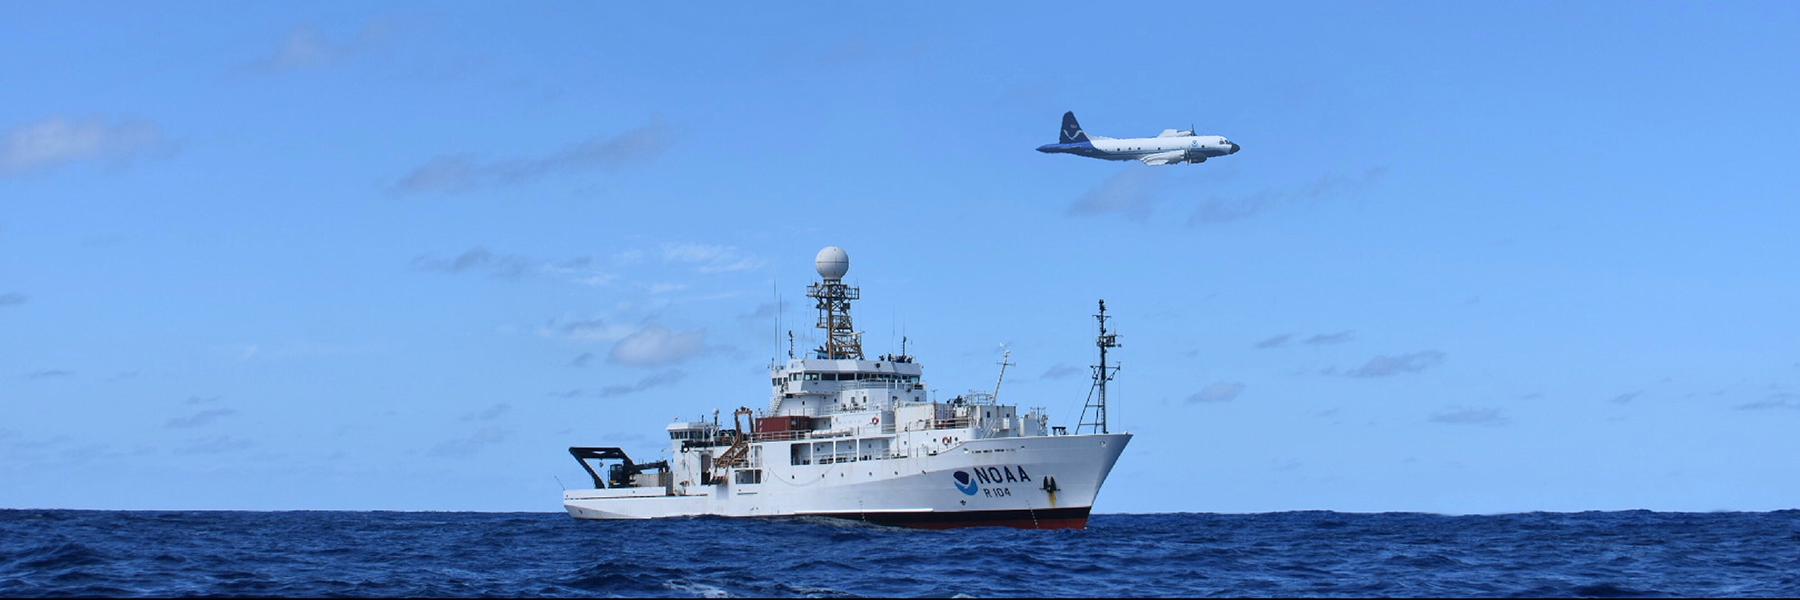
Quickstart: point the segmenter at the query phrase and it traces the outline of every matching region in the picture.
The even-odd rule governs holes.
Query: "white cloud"
[[[1326,174],[1308,184],[1295,189],[1268,189],[1245,196],[1230,198],[1212,197],[1196,209],[1189,218],[1188,225],[1215,224],[1248,218],[1276,206],[1315,202],[1333,195],[1363,190],[1374,185],[1386,172],[1381,166],[1367,169],[1360,177]]]
[[[707,262],[716,261],[722,258],[728,258],[735,253],[735,249],[728,246],[711,245],[694,243],[667,243],[662,246],[662,255],[665,260],[676,262]]]
[[[594,136],[542,157],[510,158],[483,161],[467,154],[453,154],[434,157],[396,182],[391,190],[401,193],[434,192],[456,193],[486,187],[524,183],[549,174],[618,167],[652,158],[661,153],[670,143],[671,131],[658,117],[649,125],[628,130],[612,136]]]
[[[1354,340],[1354,332],[1349,330],[1326,334],[1315,334],[1307,337],[1300,342],[1307,345],[1327,345],[1345,343]],[[1257,342],[1254,347],[1258,349],[1268,349],[1286,346],[1294,338],[1294,334],[1281,334]]]
[[[630,366],[659,366],[680,363],[705,352],[704,329],[677,333],[661,326],[648,326],[618,341],[610,352],[609,361]]]
[[[0,135],[0,177],[46,170],[77,161],[100,159],[123,161],[135,157],[173,149],[173,144],[163,135],[160,127],[153,122],[128,120],[113,122],[97,117],[77,120],[58,115],[17,126]]]
[[[1738,410],[1792,409],[1800,409],[1800,396],[1792,393],[1775,393],[1762,400],[1737,405],[1732,408]]]
[[[1128,168],[1116,174],[1078,198],[1067,210],[1068,215],[1099,215],[1116,212],[1124,214],[1129,219],[1142,222],[1148,219],[1156,198],[1166,181],[1160,170],[1150,169]]]
[[[1310,345],[1324,345],[1344,343],[1354,340],[1354,332],[1348,330],[1330,334],[1317,334],[1307,338],[1304,343]]]
[[[273,54],[245,65],[245,69],[255,72],[271,73],[329,66],[374,46],[384,34],[385,26],[380,22],[372,22],[349,40],[341,43],[332,41],[314,27],[302,26],[291,30],[283,39]]]
[[[76,463],[84,463],[96,460],[112,460],[122,458],[126,455],[122,452],[113,449],[111,445],[100,443],[90,443],[83,446],[68,448],[61,451],[57,454],[64,460]]]
[[[1429,419],[1433,423],[1497,426],[1505,424],[1507,420],[1498,408],[1471,408],[1453,407],[1449,410],[1441,411],[1432,415]]]
[[[560,261],[534,258],[516,254],[498,255],[482,247],[477,246],[450,258],[427,255],[415,256],[411,266],[417,270],[455,274],[480,273],[492,278],[516,281],[531,276],[545,277],[586,286],[606,285],[616,279],[618,275],[603,271],[593,265],[594,260],[586,255]]]
[[[480,430],[468,437],[448,440],[433,447],[427,454],[436,457],[465,457],[472,456],[482,448],[486,446],[502,442],[510,437],[510,432],[496,427],[488,427]]]
[[[165,424],[165,428],[190,428],[202,426],[220,418],[236,414],[236,410],[221,408],[200,411],[192,416],[171,418]]]
[[[1378,355],[1360,367],[1347,371],[1346,375],[1354,377],[1382,377],[1411,372],[1418,372],[1442,363],[1446,354],[1435,349],[1394,356]]]
[[[1281,334],[1266,339],[1256,343],[1254,347],[1260,349],[1265,349],[1279,347],[1285,345],[1293,335],[1289,334]]]
[[[564,320],[552,318],[537,330],[540,336],[585,341],[613,341],[622,339],[636,332],[634,328],[628,326],[611,324],[603,318]]]
[[[489,262],[493,258],[491,253],[486,249],[481,247],[475,247],[451,259],[440,259],[433,257],[419,256],[414,258],[414,267],[423,270],[434,270],[455,273],[460,273]]]
[[[765,302],[757,305],[753,312],[746,314],[737,315],[739,320],[749,322],[761,322],[769,320],[778,315],[781,307],[777,302]]]
[[[208,438],[192,440],[187,445],[176,448],[172,451],[177,454],[216,454],[244,450],[254,447],[256,442],[248,440],[233,438],[227,435],[220,435]]]
[[[464,414],[460,419],[465,421],[492,420],[501,416],[510,411],[511,407],[510,403],[500,403],[478,412]]]
[[[744,256],[736,247],[693,243],[673,243],[662,245],[662,254],[664,261],[694,265],[695,269],[702,273],[734,272],[758,268],[764,265],[764,261]]]
[[[1187,403],[1209,403],[1230,401],[1239,396],[1247,386],[1240,382],[1214,382],[1186,399]]]
[[[650,375],[633,384],[627,385],[609,385],[597,391],[592,395],[602,398],[618,396],[677,383],[685,378],[685,373],[678,370],[667,370]]]

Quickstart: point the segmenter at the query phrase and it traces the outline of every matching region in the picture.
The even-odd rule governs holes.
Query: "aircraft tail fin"
[[[1088,142],[1089,138],[1081,128],[1072,111],[1066,112],[1063,117],[1059,143],[1066,144],[1073,143]]]

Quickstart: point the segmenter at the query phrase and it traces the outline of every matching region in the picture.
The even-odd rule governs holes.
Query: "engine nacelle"
[[[1203,151],[1196,149],[1188,149],[1184,155],[1184,160],[1190,164],[1197,164],[1205,162],[1207,160],[1207,156]]]

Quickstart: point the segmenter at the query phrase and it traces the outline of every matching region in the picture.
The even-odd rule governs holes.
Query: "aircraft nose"
[[[1233,154],[1237,153],[1241,147],[1236,143],[1230,143],[1230,153]]]

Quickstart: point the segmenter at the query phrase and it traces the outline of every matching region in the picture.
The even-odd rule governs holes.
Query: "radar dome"
[[[849,265],[847,252],[837,246],[830,246],[821,250],[817,255],[815,261],[816,268],[821,277],[825,279],[841,279],[847,272]]]

